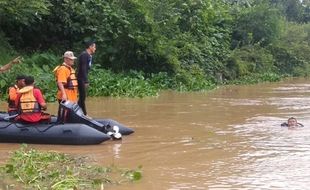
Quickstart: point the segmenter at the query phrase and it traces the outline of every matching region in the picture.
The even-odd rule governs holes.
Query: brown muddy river
[[[140,181],[119,186],[114,186],[107,188],[114,190],[188,190],[257,189],[276,190],[309,189],[310,163],[310,80],[299,79],[277,83],[246,86],[230,86],[203,93],[186,93],[164,92],[158,97],[139,99],[89,98],[87,103],[89,115],[98,118],[110,118],[122,123],[134,129],[135,133],[129,136],[125,136],[122,141],[108,141],[99,145],[89,146],[31,145],[29,146],[42,150],[52,150],[72,154],[92,157],[101,165],[115,164],[121,167],[132,168],[142,165],[143,177]],[[279,125],[293,115],[306,127],[296,130],[289,130]],[[19,144],[9,144],[1,143],[0,148],[0,154],[2,162],[8,157],[8,152],[19,148]],[[56,113],[56,104],[49,104],[51,113]],[[1,103],[1,109],[5,109],[5,103]]]

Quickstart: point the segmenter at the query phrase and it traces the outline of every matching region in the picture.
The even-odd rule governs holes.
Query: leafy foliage
[[[12,24],[18,24],[29,25],[41,19],[43,15],[45,15],[49,13],[49,9],[51,5],[50,1],[48,0],[31,0],[25,1],[17,0],[13,0],[5,1],[7,0],[3,0],[1,1],[0,2],[0,23],[2,24],[4,23],[9,25]]]
[[[52,54],[48,53],[44,53],[40,54],[38,53],[33,55],[30,57],[24,57],[23,63],[15,66],[9,71],[11,72],[2,73],[0,76],[2,83],[0,83],[0,88],[2,93],[2,98],[6,99],[9,86],[14,84],[16,76],[21,74],[30,75],[35,78],[35,85],[40,88],[44,95],[47,101],[55,101],[55,96],[57,89],[55,79],[52,72],[53,68],[58,64],[61,63],[58,57]]]
[[[310,24],[300,25],[302,24],[287,23],[286,30],[282,34],[280,40],[276,43],[268,47],[276,60],[275,66],[279,69],[281,73],[286,73],[295,76],[309,76],[310,67],[309,69],[310,51],[309,45],[310,43]]]
[[[119,168],[115,166],[104,167],[96,166],[87,162],[87,158],[77,157],[73,157],[68,155],[55,152],[43,152],[33,149],[28,149],[26,145],[24,145],[18,150],[14,151],[6,164],[1,166],[0,170],[2,178],[9,177],[16,180],[15,186],[19,189],[20,184],[28,189],[50,189],[54,190],[77,189],[101,189],[105,186],[110,185],[117,185],[125,182],[136,181],[142,179],[141,166],[136,169],[129,169]],[[13,189],[13,183],[9,184]]]
[[[245,10],[240,15],[239,14],[234,26],[232,38],[233,38],[232,43],[232,48],[240,47],[251,44],[260,43],[263,47],[275,41],[279,37],[281,30],[281,25],[282,21],[277,9],[272,8],[267,4],[260,4]]]
[[[261,73],[264,69],[268,72],[278,74],[288,74],[296,76],[306,76],[309,66],[309,30],[307,24],[297,25],[291,24],[287,20],[300,23],[308,23],[310,14],[309,1],[287,0],[283,1],[275,0],[236,0],[232,1],[224,0],[217,1],[203,0],[164,0],[160,1],[152,0],[109,0],[105,1],[91,0],[58,0],[18,1],[1,0],[0,5],[0,38],[3,42],[0,46],[0,63],[5,64],[15,53],[11,46],[25,54],[25,64],[20,65],[1,77],[0,87],[3,93],[14,78],[16,74],[24,70],[36,77],[38,86],[42,87],[49,101],[53,101],[56,86],[52,72],[53,67],[62,61],[58,58],[65,50],[82,51],[85,40],[94,39],[97,43],[97,50],[94,56],[94,62],[97,66],[92,68],[90,72],[91,83],[89,96],[113,96],[142,97],[150,95],[156,95],[160,89],[171,89],[183,91],[209,89],[228,80],[250,77],[254,71]],[[289,25],[289,31],[285,30]]]
[[[237,78],[246,76],[251,74],[252,73],[263,73],[267,72],[271,73],[276,71],[276,68],[274,67],[275,61],[272,55],[269,51],[264,48],[260,47],[257,43],[256,45],[250,45],[246,47],[243,47],[239,49],[235,49],[232,53],[230,57],[227,62],[227,67],[230,68],[227,74],[227,78],[230,79],[235,79]]]
[[[296,0],[274,0],[272,1],[271,1],[282,13],[286,18],[288,21],[302,23],[309,23],[310,19],[310,4],[309,0],[302,0],[304,1]]]
[[[228,84],[236,84],[240,85],[245,84],[255,84],[265,82],[274,82],[281,81],[279,80],[283,77],[280,75],[275,73],[271,73],[270,72],[266,73],[254,73],[250,75],[246,75],[241,77],[240,78],[229,81]]]
[[[135,97],[156,96],[159,89],[153,86],[144,78],[143,74],[138,72],[132,71],[126,74],[114,74],[109,70],[105,70],[94,68],[94,71],[90,78],[91,86],[89,90],[89,94],[96,96],[112,96]]]

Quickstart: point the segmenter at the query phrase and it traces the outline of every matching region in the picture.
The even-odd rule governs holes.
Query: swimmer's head
[[[292,117],[291,116],[288,120],[287,125],[288,123],[288,127],[296,127],[298,125],[297,120],[296,118]]]

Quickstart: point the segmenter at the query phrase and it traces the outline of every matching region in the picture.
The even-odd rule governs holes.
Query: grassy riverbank
[[[128,169],[120,168],[114,165],[105,167],[94,165],[92,159],[85,157],[75,157],[65,154],[54,152],[44,152],[33,149],[29,149],[25,144],[21,148],[11,153],[10,157],[6,164],[0,166],[1,181],[7,190],[20,189],[33,189],[70,190],[78,189],[80,190],[99,189],[103,189],[108,186],[115,185],[122,185],[120,184],[140,180],[142,176],[141,167],[134,169]]]

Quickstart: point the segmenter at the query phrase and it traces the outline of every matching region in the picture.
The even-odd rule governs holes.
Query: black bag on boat
[[[61,109],[60,114],[61,112],[60,118],[60,122],[69,123],[82,123],[88,125],[101,131],[104,132],[104,125],[85,115],[84,114],[82,110],[79,106],[78,104],[69,101],[65,101],[60,103]]]
[[[87,125],[113,137],[117,139],[121,138],[121,136],[118,132],[118,129],[114,128],[118,126],[115,126],[105,125],[85,115],[84,114],[82,110],[77,103],[74,103],[69,101],[65,101],[60,103],[61,108],[60,115],[60,122],[77,123],[82,123]]]

